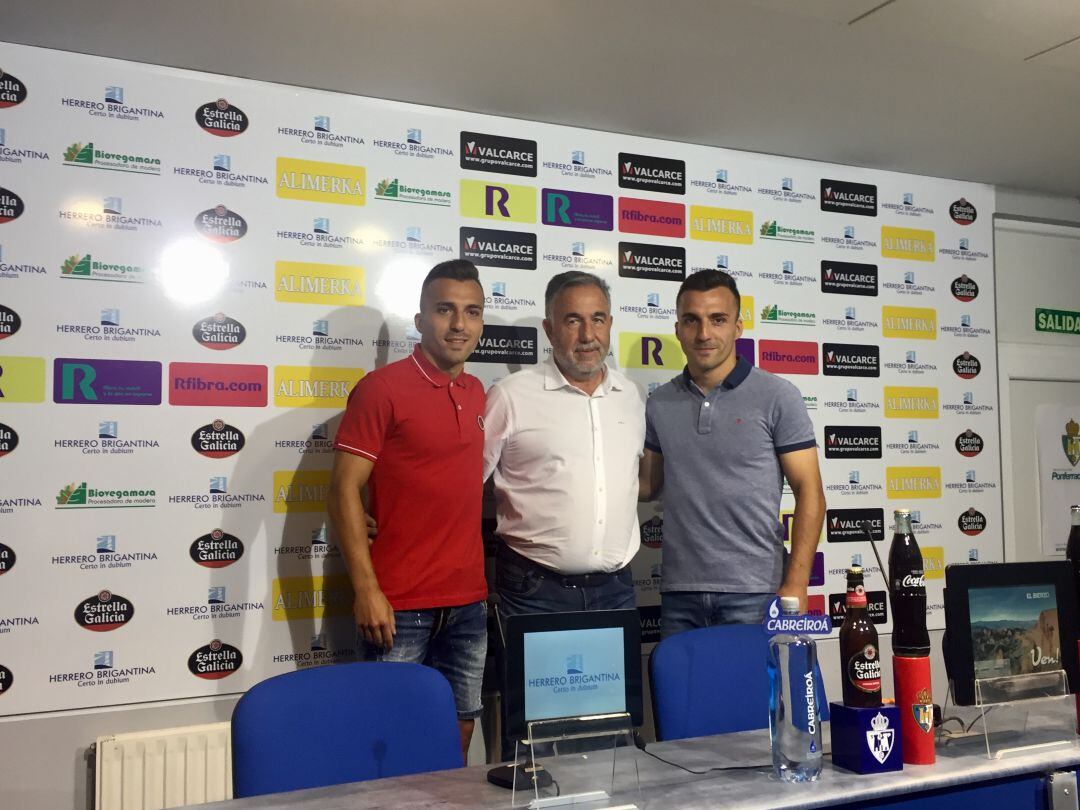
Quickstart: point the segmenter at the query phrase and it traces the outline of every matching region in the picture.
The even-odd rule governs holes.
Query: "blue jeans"
[[[661,636],[666,638],[679,632],[722,624],[758,624],[762,622],[769,603],[776,595],[775,593],[730,593],[687,591],[675,591],[661,593]]]
[[[499,597],[499,612],[502,617],[521,614],[635,608],[635,597],[632,573],[629,566],[615,574],[598,578],[597,583],[578,586],[565,586],[558,574],[526,560],[500,543],[496,555],[495,587]]]
[[[462,606],[409,611],[395,611],[396,632],[392,649],[387,652],[383,647],[367,642],[357,633],[358,655],[361,661],[408,662],[430,666],[444,675],[451,686],[459,720],[473,719],[481,714],[481,690],[487,651],[487,603],[481,601]]]

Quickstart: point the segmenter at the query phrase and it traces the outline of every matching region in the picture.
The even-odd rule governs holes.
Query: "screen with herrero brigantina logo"
[[[526,721],[555,718],[614,713],[626,711],[623,634],[622,627],[528,633],[524,637],[525,716]]]

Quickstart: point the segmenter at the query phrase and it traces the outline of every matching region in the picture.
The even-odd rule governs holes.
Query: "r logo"
[[[571,225],[571,220],[567,213],[570,205],[569,197],[563,194],[553,193],[548,195],[544,221],[547,223],[553,223],[557,221],[565,225]]]
[[[663,367],[664,364],[661,355],[663,346],[662,342],[659,338],[651,336],[646,336],[641,338],[641,363],[643,368],[652,365]]]
[[[82,371],[82,377],[78,382],[79,391],[83,398],[87,400],[96,401],[98,398],[92,384],[96,378],[96,370],[88,364],[74,363],[64,363],[62,371],[62,390],[61,397],[65,400],[71,400],[75,398],[74,392],[76,371]]]
[[[510,213],[506,204],[509,199],[509,191],[501,187],[487,184],[486,189],[485,208],[487,216],[493,216],[495,207],[497,207],[500,215],[510,219]],[[497,193],[499,199],[495,199]]]

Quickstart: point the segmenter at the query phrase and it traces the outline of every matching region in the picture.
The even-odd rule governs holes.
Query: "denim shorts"
[[[481,713],[481,689],[487,653],[487,603],[480,601],[463,606],[395,612],[396,632],[392,649],[386,652],[383,647],[365,641],[361,634],[357,633],[358,657],[363,661],[406,662],[417,663],[432,667],[444,675],[451,686],[459,720],[476,719]]]

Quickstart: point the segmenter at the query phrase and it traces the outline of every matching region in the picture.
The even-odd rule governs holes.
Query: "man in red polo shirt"
[[[415,324],[422,337],[411,356],[366,374],[353,389],[337,435],[328,510],[337,532],[355,593],[354,614],[362,660],[424,662],[442,672],[452,684],[465,756],[480,708],[480,692],[487,647],[487,592],[480,525],[483,482],[483,415],[486,397],[481,382],[462,371],[482,332],[484,297],[475,265],[462,259],[436,264],[423,283]],[[368,485],[371,512],[378,517],[379,533],[370,543],[360,491]]]

